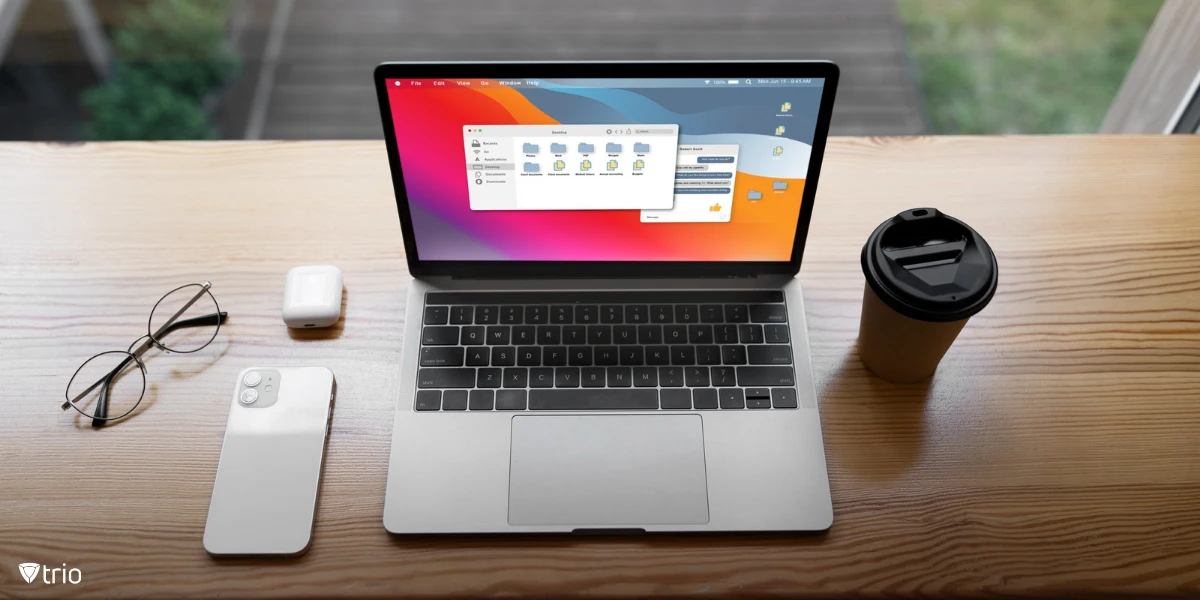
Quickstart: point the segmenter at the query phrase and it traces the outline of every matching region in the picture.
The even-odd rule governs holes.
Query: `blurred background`
[[[236,139],[366,139],[383,137],[370,72],[379,61],[407,60],[829,59],[843,67],[831,131],[835,135],[876,135],[1117,132],[1194,133],[1200,125],[1200,102],[1195,99],[1200,70],[1200,0],[474,0],[0,0],[0,140]]]

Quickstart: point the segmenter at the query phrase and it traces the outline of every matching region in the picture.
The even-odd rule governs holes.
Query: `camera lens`
[[[247,405],[254,403],[258,398],[258,392],[253,389],[246,389],[241,393],[240,398],[240,402]]]

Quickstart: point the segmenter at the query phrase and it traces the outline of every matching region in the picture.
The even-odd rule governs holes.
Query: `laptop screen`
[[[820,78],[671,79],[387,79],[386,86],[418,255],[425,261],[790,261],[824,84]]]

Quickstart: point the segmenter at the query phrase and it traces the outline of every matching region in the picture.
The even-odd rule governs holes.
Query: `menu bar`
[[[825,84],[823,78],[744,78],[715,77],[706,79],[692,78],[606,78],[584,79],[488,79],[466,78],[430,79],[389,79],[390,85],[397,87],[420,88],[443,88],[450,87],[483,88],[509,87],[518,88],[554,88],[559,86],[609,88],[695,88],[764,87],[821,87]]]

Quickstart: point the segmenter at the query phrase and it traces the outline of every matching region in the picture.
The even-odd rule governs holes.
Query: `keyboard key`
[[[725,321],[728,323],[744,323],[748,321],[746,305],[736,304],[730,304],[725,306]]]
[[[731,344],[738,343],[738,334],[736,325],[719,325],[714,328],[714,341],[721,344]]]
[[[516,357],[516,349],[511,346],[498,346],[492,348],[491,355],[491,362],[492,366],[510,366],[515,365]]]
[[[608,386],[613,388],[622,387],[630,387],[632,384],[632,373],[630,367],[608,367],[607,372],[607,376]]]
[[[671,305],[652,305],[650,308],[650,323],[672,323],[673,308]]]
[[[790,337],[787,325],[772,324],[764,325],[765,342],[773,344],[786,343],[790,342]]]
[[[465,324],[471,324],[474,311],[474,306],[455,306],[450,308],[450,317],[449,322],[452,324],[456,324],[460,325]]]
[[[617,344],[633,344],[637,343],[637,327],[633,325],[618,325],[613,327],[613,341]]]
[[[688,328],[688,342],[694,344],[706,344],[711,343],[713,336],[713,328],[709,325],[690,325]]]
[[[563,346],[550,346],[543,349],[543,365],[548,366],[565,366],[567,363],[567,349]]]
[[[699,322],[699,309],[697,305],[677,305],[674,307],[675,323],[691,324]]]
[[[503,387],[508,388],[523,388],[527,387],[529,373],[527,368],[521,367],[510,367],[503,370]]]
[[[713,387],[728,387],[736,385],[735,367],[729,366],[719,366],[710,368],[711,379]]]
[[[455,326],[425,326],[422,330],[422,345],[454,345],[458,344],[459,332],[459,328]]]
[[[442,403],[442,409],[446,411],[462,411],[467,409],[468,403],[468,390],[447,390],[443,392]]]
[[[796,385],[793,368],[789,366],[748,366],[744,367],[737,367],[737,374],[738,384],[743,387],[756,386],[792,386]]]
[[[795,388],[774,388],[771,390],[772,398],[772,403],[775,408],[797,408],[797,396]]]
[[[475,308],[475,320],[476,324],[486,325],[498,323],[498,315],[499,309],[495,306],[479,306]]]
[[[503,375],[502,369],[498,368],[482,368],[478,370],[477,380],[475,387],[482,388],[500,388]]]
[[[579,387],[580,383],[580,369],[575,367],[560,367],[555,369],[555,386],[561,388],[572,388]]]
[[[496,410],[526,410],[526,390],[502,390],[496,393],[495,404]]]
[[[488,366],[489,362],[490,352],[488,349],[481,347],[473,347],[467,349],[466,366]]]
[[[717,409],[719,405],[717,391],[711,388],[692,389],[694,408],[704,410],[713,409]]]
[[[524,322],[528,324],[544,324],[548,322],[549,318],[549,307],[542,305],[531,305],[524,308]]]
[[[629,366],[642,365],[644,362],[644,348],[640,346],[624,346],[619,348],[621,365]]]
[[[587,328],[588,343],[594,345],[612,344],[612,330],[611,326],[605,325],[592,325]]]
[[[462,329],[460,344],[465,345],[483,345],[485,342],[486,332],[486,328],[482,326],[465,326],[460,329]]]
[[[742,344],[759,344],[764,343],[762,326],[757,324],[747,324],[739,326],[739,339]]]
[[[665,410],[690,410],[692,407],[692,394],[690,390],[684,389],[665,389],[660,391],[661,404],[661,408]]]
[[[747,399],[770,399],[770,391],[768,388],[758,387],[745,388],[745,395]]]
[[[441,390],[419,390],[416,394],[414,404],[415,411],[436,411],[440,409],[441,403]]]
[[[767,409],[771,408],[771,400],[768,398],[752,398],[746,397],[746,407],[750,409]]]
[[[471,390],[469,394],[469,409],[473,411],[480,410],[492,410],[494,406],[494,391],[490,390]]]
[[[592,348],[587,346],[572,346],[568,348],[568,363],[572,366],[587,366],[592,364]]]
[[[575,307],[574,316],[574,321],[576,324],[589,325],[598,323],[598,307],[595,305],[580,305]]]
[[[635,387],[656,387],[658,383],[657,369],[653,367],[635,367],[632,369],[633,383]]]
[[[693,346],[687,345],[685,346],[671,346],[671,363],[674,365],[695,365],[695,352]]]
[[[632,324],[642,324],[648,322],[648,307],[645,305],[627,305],[625,308],[625,322]]]
[[[663,336],[662,327],[658,325],[642,325],[638,327],[638,339],[640,344],[646,345],[663,343]]]
[[[782,323],[786,322],[786,310],[784,304],[754,304],[749,306],[749,316],[752,323]]]
[[[581,370],[581,378],[582,386],[586,388],[601,388],[605,387],[606,381],[606,373],[604,367],[586,367]]]
[[[607,324],[618,324],[623,322],[623,310],[621,306],[617,305],[602,305],[600,308],[600,322]]]
[[[700,321],[703,323],[721,323],[724,319],[723,306],[716,304],[712,304],[710,305],[704,305],[700,306]]]
[[[523,314],[523,307],[519,306],[502,306],[500,309],[500,322],[504,324],[519,324],[522,322]]]
[[[688,342],[688,335],[687,326],[683,325],[665,325],[663,328],[665,342],[669,344],[683,344]]]
[[[517,365],[527,367],[541,365],[541,356],[542,348],[535,346],[522,346],[517,349]]]
[[[741,409],[745,408],[745,399],[743,395],[743,390],[736,388],[726,388],[718,390],[720,409]]]
[[[649,346],[645,348],[646,365],[666,365],[670,364],[670,354],[668,346]]]
[[[594,361],[597,366],[609,366],[619,364],[619,356],[617,347],[613,346],[598,346],[594,348]]]
[[[532,345],[537,343],[537,338],[536,327],[527,325],[522,326],[516,326],[512,327],[511,343],[517,345]]]
[[[754,365],[786,365],[792,363],[791,350],[789,346],[783,345],[752,345],[747,347],[747,356],[749,364]]]
[[[421,348],[420,366],[463,366],[464,362],[464,348],[460,347],[440,346]]]
[[[534,388],[548,388],[554,385],[554,368],[534,368],[530,370],[529,387]]]
[[[556,325],[543,325],[537,327],[537,336],[538,344],[545,345],[556,345],[562,343],[561,338],[561,327]]]
[[[722,355],[722,362],[727,365],[742,365],[746,364],[746,355],[745,347],[740,345],[727,345],[721,347]]]
[[[449,307],[443,306],[426,306],[424,314],[424,325],[443,325],[448,322],[449,314]],[[440,404],[440,395],[439,402]]]
[[[562,343],[568,345],[582,345],[587,343],[586,330],[586,326],[576,325],[562,327]]]
[[[490,326],[486,328],[486,337],[488,345],[506,345],[510,343],[510,327],[501,325],[499,326]]]
[[[540,390],[529,391],[529,409],[535,410],[658,410],[658,391],[651,389],[634,389]]]
[[[682,387],[684,382],[683,377],[683,367],[659,367],[659,383],[661,387]]]
[[[418,372],[418,388],[468,388],[475,387],[475,368],[420,368]]]
[[[716,365],[721,363],[721,355],[720,348],[715,345],[702,345],[696,347],[696,364],[705,365]]]
[[[685,382],[687,387],[706,387],[710,385],[709,368],[701,366],[684,367]]]
[[[556,305],[550,307],[550,322],[554,324],[560,324],[560,325],[572,323],[573,317],[573,307],[569,305]]]

